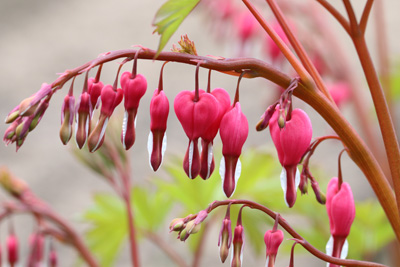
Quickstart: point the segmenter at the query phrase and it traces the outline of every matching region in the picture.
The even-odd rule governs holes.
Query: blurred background
[[[164,1],[139,1],[129,0],[101,1],[0,0],[0,117],[5,118],[10,110],[38,90],[43,82],[51,83],[64,71],[81,65],[107,51],[130,48],[135,44],[153,49],[157,49],[159,37],[153,33],[152,21],[157,10]],[[17,154],[14,145],[0,147],[0,165],[5,166],[18,177],[26,181],[34,192],[83,233],[94,229],[89,220],[83,218],[86,211],[94,206],[93,196],[99,192],[112,195],[112,191],[106,182],[76,159],[73,153],[74,139],[66,147],[59,141],[59,132],[61,105],[69,87],[69,82],[55,95],[40,125],[29,136]],[[298,37],[303,40],[307,50],[314,54],[321,64],[327,82],[333,84],[339,80],[348,83],[350,87],[357,87],[357,97],[368,117],[374,144],[379,150],[381,143],[367,87],[354,49],[350,40],[326,11],[312,1],[282,1],[282,6],[295,26]],[[256,26],[245,41],[238,32],[241,27],[239,16],[245,9],[240,1],[232,1],[238,16],[224,20],[209,1],[205,1],[184,22],[171,39],[164,50],[169,50],[185,33],[195,42],[198,54],[231,57],[242,56],[259,58],[272,61],[263,32]],[[283,201],[278,179],[280,168],[268,130],[260,133],[253,130],[264,110],[277,99],[279,88],[261,79],[244,79],[241,84],[241,98],[242,108],[248,119],[250,131],[244,150],[251,155],[264,158],[271,169],[263,169],[262,175],[271,175],[265,185],[265,195],[253,194],[260,202],[282,209],[294,225],[312,232],[314,223],[298,219],[301,214],[310,202],[316,202],[311,191],[308,196],[298,197],[301,207],[290,210],[283,206],[273,206],[274,201]],[[129,152],[133,184],[147,188],[154,194],[163,186],[152,184],[152,180],[171,180],[171,172],[163,168],[155,174],[148,165],[147,140],[149,129],[149,105],[153,90],[157,88],[161,63],[141,60],[138,65],[138,72],[147,76],[148,90],[141,102],[138,115],[136,144]],[[371,54],[379,67],[381,58],[379,54],[382,37],[379,32],[386,33],[387,41],[383,49],[389,56],[390,76],[399,72],[400,43],[398,33],[400,29],[400,18],[396,11],[400,9],[400,1],[383,1],[383,8],[385,31],[376,31],[376,16],[372,14],[367,33],[367,40],[371,49]],[[172,108],[174,97],[180,90],[194,90],[194,67],[170,62],[164,69],[164,87]],[[312,159],[323,192],[330,177],[337,175],[337,156],[342,148],[337,142],[331,141],[321,147]],[[186,137],[175,115],[172,111],[168,123],[168,145],[164,163],[173,169],[178,169],[187,146]],[[190,246],[177,240],[175,234],[168,234],[168,226],[171,219],[200,211],[185,209],[191,205],[172,205],[159,226],[157,233],[189,263],[192,256]],[[360,201],[368,201],[374,197],[365,178],[348,157],[343,156],[343,173],[346,181],[352,185],[356,199]],[[219,266],[217,242],[219,229],[223,216],[222,210],[213,220],[200,266]],[[140,257],[144,266],[175,266],[173,262],[155,245],[146,238],[140,240]],[[13,217],[21,245],[21,260],[25,262],[28,251],[27,238],[35,226],[31,216],[19,215]],[[306,110],[313,122],[313,137],[334,133],[328,125],[302,101],[296,100],[295,106]],[[212,72],[212,88],[221,87],[226,88],[233,99],[237,81],[235,77]],[[246,244],[244,262],[248,266],[263,266],[265,261],[262,249]],[[341,108],[352,124],[367,138],[351,98],[347,99]],[[56,244],[60,259],[60,266],[72,266],[78,261],[75,252],[70,248]],[[321,266],[322,262],[305,253],[303,248],[297,247],[296,262],[301,266]],[[125,240],[112,266],[130,266],[128,244]],[[118,65],[112,61],[104,66],[101,80],[105,83],[113,83]],[[357,253],[368,259],[388,263],[389,255],[375,250]],[[207,191],[206,182],[197,181],[193,183],[187,179],[176,182],[189,188]],[[269,21],[273,22],[273,18],[263,1],[254,1]],[[286,266],[289,260],[288,248],[278,258],[277,266]],[[200,70],[200,87],[205,88],[207,84],[207,70]],[[254,179],[253,189],[263,180],[261,174],[258,180],[243,172],[241,179]],[[3,244],[7,234],[7,222],[2,222],[0,236]],[[265,224],[260,226],[265,232],[274,222],[264,216]],[[252,198],[251,192],[239,191],[234,197]],[[293,73],[287,64],[280,62],[277,67],[288,73]],[[76,96],[82,86],[83,77],[79,77],[75,84]],[[365,1],[353,1],[359,15]],[[216,173],[210,186],[220,188],[219,178]],[[328,234],[320,238],[319,249],[324,250],[324,243],[329,238]],[[394,237],[384,232],[383,247]],[[218,137],[215,143],[216,155],[220,155],[221,144]],[[113,120],[122,120],[122,109],[113,114]],[[315,203],[320,215],[325,214],[325,207]],[[397,100],[399,88],[393,88],[393,101]],[[351,70],[351,77],[340,72],[340,68]],[[364,217],[369,218],[372,208],[365,208]],[[8,125],[0,124],[0,133],[4,133]],[[277,193],[269,193],[267,186],[278,189]],[[388,227],[383,221],[371,226]],[[219,199],[225,199],[221,191],[215,194]],[[398,115],[399,110],[393,102],[393,112]],[[343,12],[340,1],[333,4]],[[0,200],[9,198],[2,191]],[[130,70],[132,64],[128,63],[123,69]],[[258,239],[261,245],[263,233]],[[220,161],[216,161],[216,171]],[[239,179],[238,188],[242,185]],[[180,202],[175,199],[171,203]]]

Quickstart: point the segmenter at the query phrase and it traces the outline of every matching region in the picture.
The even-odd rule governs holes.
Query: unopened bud
[[[225,218],[222,223],[221,231],[220,232],[218,245],[220,248],[220,258],[222,262],[223,263],[224,263],[229,254],[229,250],[232,242],[232,237],[231,220],[227,218]]]
[[[198,232],[201,228],[201,224],[196,224],[194,220],[190,221],[186,224],[185,230],[186,230],[188,234],[194,234]]]
[[[24,116],[28,116],[32,115],[35,111],[38,105],[38,103],[34,104],[36,105],[31,105],[32,101],[34,98],[34,96],[30,96],[32,97],[24,98],[26,99],[22,100],[19,106],[19,115]]]
[[[176,218],[171,221],[173,222],[171,222],[169,227],[170,231],[180,231],[184,229],[185,225],[184,220],[181,218]]]
[[[286,117],[284,109],[279,109],[278,126],[279,124],[280,129],[283,129],[285,127],[286,121]]]
[[[187,233],[187,229],[185,227],[179,234],[179,239],[182,241],[187,241],[185,240],[189,237],[189,233]]]
[[[299,188],[302,194],[307,194],[308,192],[308,181],[307,176],[303,171],[300,176],[300,181]]]
[[[326,202],[326,197],[324,193],[322,192],[321,191],[317,182],[316,181],[312,181],[311,184],[313,190],[317,200],[320,204],[324,205]]]
[[[5,122],[6,123],[8,124],[11,123],[16,120],[19,116],[19,111],[17,108],[17,110],[10,112],[10,114],[6,117]]]
[[[18,241],[16,236],[13,233],[8,237],[7,242],[8,260],[8,264],[9,262],[10,266],[14,266],[17,263],[18,259]]]
[[[275,106],[276,108],[277,103],[274,104],[268,107],[264,114],[262,115],[260,120],[256,126],[256,130],[259,131],[261,131],[268,127],[270,119],[271,119],[275,111]]]

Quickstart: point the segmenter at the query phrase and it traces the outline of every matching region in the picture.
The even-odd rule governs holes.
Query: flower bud
[[[20,105],[19,105],[15,107],[7,116],[5,120],[5,123],[8,124],[14,122],[19,116],[19,109]]]
[[[176,115],[189,139],[189,143],[183,164],[184,169],[189,178],[193,179],[196,178],[200,171],[200,157],[198,149],[198,140],[204,133],[214,122],[217,118],[219,110],[218,102],[212,94],[203,92],[196,94],[196,91],[181,91],[176,97],[174,101],[174,108]]]
[[[229,250],[232,242],[232,237],[231,220],[228,218],[224,218],[220,232],[218,243],[218,245],[220,248],[220,258],[222,262],[223,263],[224,263],[229,254]]]
[[[246,117],[241,110],[240,104],[238,101],[233,108],[225,114],[221,121],[220,130],[220,134],[223,145],[223,157],[220,164],[220,174],[223,181],[223,190],[228,198],[234,193],[238,179],[239,179],[241,170],[241,164],[239,158],[244,144],[248,135],[248,122]]]
[[[350,229],[355,217],[355,206],[352,191],[350,186],[347,182],[340,185],[337,176],[331,179],[328,185],[326,199],[326,207],[330,224],[330,231],[332,236],[328,242],[327,247],[327,254],[335,257],[346,258],[348,247],[346,238],[349,235]]]
[[[14,266],[18,261],[18,241],[16,236],[12,233],[11,233],[8,238],[7,241],[7,242],[8,262],[10,266]]]
[[[284,198],[288,207],[292,207],[296,201],[297,193],[297,188],[300,182],[300,174],[297,167],[310,144],[312,136],[312,127],[310,119],[305,112],[299,109],[294,109],[291,114],[291,118],[286,121],[285,128],[281,129],[278,123],[278,117],[280,117],[280,107],[277,106],[276,110],[270,121],[270,133],[278,154],[279,160],[283,168],[281,175],[281,185],[284,192]]]
[[[179,231],[183,230],[185,226],[185,222],[183,218],[176,218],[171,221],[173,222],[171,222],[169,227],[170,231]]]
[[[169,111],[169,103],[168,99],[163,91],[159,92],[157,88],[153,95],[150,105],[150,116],[151,120],[150,127],[150,132],[148,140],[148,144],[149,160],[151,166],[154,171],[158,169],[162,162],[163,156],[166,149],[166,134],[167,122]]]
[[[94,129],[90,134],[88,138],[88,147],[90,152],[95,152],[101,146],[104,141],[105,131],[109,120],[115,108],[119,105],[122,100],[123,96],[122,89],[116,89],[115,91],[111,85],[107,85],[102,89],[101,96],[101,102],[102,104],[99,119]]]
[[[62,104],[61,119],[60,138],[63,144],[66,145],[69,141],[72,135],[72,127],[74,119],[75,111],[74,113],[75,107],[75,99],[73,95],[68,94],[64,99],[63,106]]]
[[[279,247],[283,240],[284,236],[283,232],[280,230],[269,230],[265,233],[264,237],[264,241],[266,245],[266,256],[267,260],[266,267],[273,267],[275,262]]]
[[[242,265],[243,256],[244,240],[244,230],[242,225],[241,224],[236,226],[234,231],[233,246],[233,254],[231,263],[231,267],[241,267]]]
[[[102,82],[101,81],[97,81],[96,83],[96,79],[92,77],[88,79],[88,92],[90,96],[90,101],[93,109],[95,109],[99,106],[100,100],[99,98],[101,94],[101,91],[104,86]]]
[[[92,108],[90,100],[90,96],[87,92],[83,92],[81,95],[76,107],[76,117],[75,136],[78,147],[80,149],[84,146],[90,130],[89,131],[90,123],[90,115],[92,112]]]
[[[141,74],[133,75],[129,72],[124,72],[121,76],[121,87],[123,91],[124,95],[124,100],[125,112],[121,136],[121,140],[124,147],[127,151],[134,144],[135,140],[135,121],[140,100],[143,96],[147,89],[147,82],[145,77]]]
[[[214,157],[213,152],[213,141],[219,130],[221,121],[226,112],[230,109],[230,98],[228,93],[224,89],[220,88],[215,88],[217,89],[212,90],[211,94],[215,97],[218,103],[219,108],[218,115],[214,122],[212,124],[201,136],[202,140],[201,164],[200,177],[205,180],[209,178],[213,172],[215,167]]]
[[[30,253],[28,266],[35,266],[42,261],[44,252],[44,238],[42,235],[38,233],[33,233],[29,238]]]

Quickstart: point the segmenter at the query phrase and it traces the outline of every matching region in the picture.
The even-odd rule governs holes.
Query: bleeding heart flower
[[[275,112],[270,121],[270,134],[278,153],[279,160],[283,168],[280,178],[281,178],[281,184],[284,194],[285,201],[288,207],[292,207],[295,203],[297,195],[297,191],[300,181],[300,174],[296,166],[300,163],[302,157],[308,148],[312,137],[312,127],[311,122],[307,114],[302,109],[296,109],[292,111],[290,119],[286,120],[285,126],[282,130],[278,124],[279,110],[280,108],[278,104]]]
[[[135,141],[135,121],[140,100],[145,93],[147,89],[147,82],[145,77],[140,74],[134,75],[130,72],[124,72],[121,76],[121,87],[123,91],[124,95],[124,101],[125,111],[122,129],[121,138],[122,143],[125,149],[127,150],[132,147]]]
[[[221,121],[220,130],[220,134],[223,145],[223,157],[220,164],[220,173],[223,183],[223,190],[228,198],[234,193],[241,170],[241,164],[239,158],[243,146],[248,136],[248,122],[246,117],[241,110],[240,104],[238,101],[231,110],[225,114]]]
[[[331,179],[328,185],[326,199],[326,207],[330,224],[330,228],[331,236],[326,247],[327,253],[329,255],[340,258],[346,258],[348,249],[348,243],[346,239],[350,232],[350,229],[355,217],[355,207],[354,200],[351,188],[348,183],[342,183],[339,188],[339,182],[337,176]],[[331,264],[330,267],[336,266]]]
[[[165,132],[166,132],[168,115],[169,113],[169,103],[168,99],[165,94],[164,91],[156,89],[154,92],[153,97],[150,104],[150,116],[151,120],[150,127],[150,132],[148,140],[148,150],[150,158],[149,157],[150,164],[154,171],[158,169],[162,162],[163,156],[166,149],[167,139]]]
[[[266,258],[267,258],[265,267],[273,267],[275,262],[279,247],[281,244],[283,240],[284,236],[283,232],[280,230],[269,230],[265,233],[264,237],[264,241],[266,245]]]
[[[213,172],[215,167],[214,157],[213,152],[213,141],[218,132],[222,118],[229,109],[230,107],[230,98],[228,93],[224,89],[220,88],[216,88],[210,93],[217,99],[219,106],[219,110],[218,115],[214,122],[204,133],[201,137],[202,139],[201,165],[200,176],[205,180],[209,178]]]
[[[88,147],[90,152],[94,152],[101,146],[104,141],[105,132],[108,121],[112,114],[114,110],[121,102],[123,97],[123,93],[121,89],[114,90],[113,86],[107,85],[102,89],[101,96],[101,102],[102,104],[99,119],[94,129],[89,136],[88,141]]]
[[[196,95],[196,91],[181,91],[176,97],[174,101],[174,108],[176,115],[189,139],[189,143],[183,164],[184,169],[189,178],[194,179],[199,174],[201,166],[200,165],[200,157],[198,149],[198,139],[204,135],[205,130],[209,129],[216,119],[219,113],[219,107],[218,102],[214,96],[203,91]]]

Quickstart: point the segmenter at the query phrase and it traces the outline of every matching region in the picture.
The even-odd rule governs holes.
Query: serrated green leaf
[[[159,44],[156,56],[160,53],[179,26],[183,21],[196,6],[201,0],[169,0],[163,4],[156,14],[152,25],[156,27],[155,32],[161,35]]]
[[[121,200],[112,195],[104,194],[96,194],[94,197],[94,206],[87,211],[83,216],[84,219],[92,224],[92,227],[85,235],[88,245],[93,252],[99,259],[101,263],[101,266],[112,266],[114,261],[123,242],[127,235],[127,219],[124,205]]]

